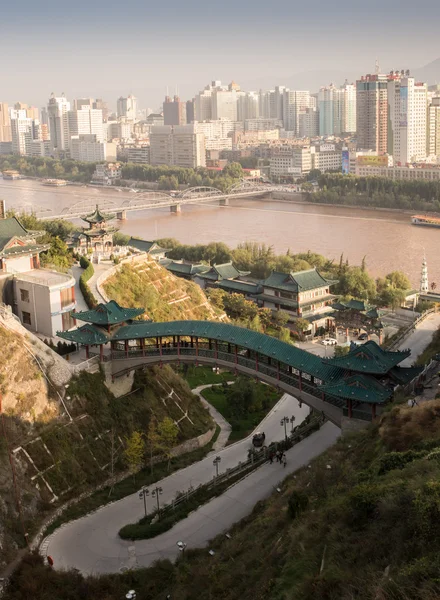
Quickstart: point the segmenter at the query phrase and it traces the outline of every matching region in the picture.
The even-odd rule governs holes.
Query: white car
[[[322,340],[321,343],[326,346],[330,346],[337,345],[337,340],[334,338],[326,338]]]

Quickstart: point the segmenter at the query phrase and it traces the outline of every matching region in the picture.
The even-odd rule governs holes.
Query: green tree
[[[225,311],[231,318],[245,320],[252,320],[258,313],[258,306],[253,302],[246,300],[242,294],[226,294],[223,300]]]
[[[278,310],[273,313],[273,320],[275,325],[280,328],[284,327],[288,322],[290,317],[289,318],[289,314],[285,311],[281,310]]]
[[[349,353],[350,349],[350,347],[348,346],[335,346],[334,353],[336,357],[339,356],[343,356]]]
[[[235,417],[239,417],[246,416],[250,413],[257,412],[262,410],[263,400],[263,394],[261,388],[250,379],[239,377],[234,384],[228,387],[226,394],[226,399],[230,413]]]
[[[207,294],[208,298],[212,304],[221,310],[225,310],[224,304],[224,300],[228,293],[219,288],[211,288],[207,290]]]
[[[164,453],[168,460],[168,470],[170,467],[170,463],[172,455],[171,452],[176,443],[179,431],[178,427],[174,421],[170,417],[166,417],[158,424],[158,433],[161,447]]]
[[[134,431],[130,437],[126,438],[126,446],[124,452],[125,459],[130,470],[133,475],[135,481],[135,474],[139,469],[143,463],[145,451],[145,443],[142,432]]]
[[[268,308],[259,308],[258,313],[262,327],[265,329],[271,325],[272,321],[272,310]]]
[[[281,327],[278,332],[278,339],[286,343],[290,343],[291,341],[291,333],[289,329],[284,327]]]
[[[308,331],[311,327],[310,323],[307,319],[303,318],[299,318],[294,321],[294,328],[298,331],[301,336],[302,337],[306,331]]]
[[[411,290],[411,284],[407,276],[403,272],[399,271],[394,271],[386,275],[385,279],[392,287],[396,289],[407,290]]]
[[[376,286],[374,280],[370,277],[366,271],[362,271],[361,267],[350,267],[341,275],[337,290],[341,295],[350,296],[367,300],[375,297],[376,293]]]
[[[127,235],[120,232],[115,232],[113,235],[113,244],[117,246],[127,246],[130,239],[130,236]]]
[[[153,474],[153,459],[155,454],[159,452],[162,448],[161,439],[158,429],[157,425],[157,421],[155,417],[151,417],[148,426],[145,443],[146,450],[149,456],[150,464],[151,474]]]
[[[234,179],[239,179],[243,177],[244,173],[243,174],[243,169],[240,163],[234,162],[233,162],[226,165],[223,170],[222,173],[224,176],[228,176]]]

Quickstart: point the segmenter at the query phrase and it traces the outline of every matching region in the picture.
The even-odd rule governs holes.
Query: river
[[[277,253],[314,251],[338,262],[341,254],[352,264],[360,264],[364,255],[369,273],[374,277],[381,276],[394,270],[400,270],[407,274],[414,286],[418,288],[423,253],[426,252],[430,281],[440,281],[440,255],[439,250],[440,230],[413,226],[410,222],[410,215],[392,211],[379,211],[263,200],[257,199],[232,199],[229,206],[221,207],[214,203],[183,206],[181,213],[171,215],[169,208],[127,213],[127,220],[119,223],[121,232],[146,239],[173,237],[186,244],[205,243],[221,241],[234,248],[239,242],[252,241],[272,245]],[[65,208],[83,200],[90,199],[108,210],[113,202],[120,206],[126,198],[133,199],[134,193],[91,187],[69,186],[61,188],[50,188],[37,181],[27,180],[11,181],[0,179],[0,198],[5,200],[7,208],[24,208],[38,212],[43,208],[48,216],[59,213]]]

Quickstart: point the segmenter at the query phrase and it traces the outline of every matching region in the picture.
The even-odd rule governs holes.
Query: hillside
[[[109,391],[100,372],[92,374],[84,372],[70,380],[68,392],[64,387],[67,363],[46,346],[27,333],[14,321],[15,332],[0,326],[0,383],[3,396],[3,422],[0,426],[0,570],[12,560],[23,543],[23,529],[28,532],[31,539],[45,518],[57,507],[109,478],[125,472],[127,467],[123,452],[128,438],[135,430],[145,434],[152,419],[159,423],[167,416],[177,423],[178,431],[175,445],[196,437],[212,428],[212,421],[197,397],[193,396],[185,382],[169,368],[156,368],[136,373],[124,396],[117,398]],[[67,417],[59,401],[58,392],[63,395],[72,420]],[[17,482],[15,489],[9,460],[8,447],[12,456]],[[21,506],[23,522],[21,527],[17,505],[18,500]],[[56,386],[53,381],[63,375]]]
[[[218,320],[222,314],[210,304],[204,293],[198,285],[193,282],[176,277],[150,257],[146,256],[143,261],[130,264],[122,264],[120,269],[106,280],[103,286],[108,298],[116,300],[121,306],[140,307],[146,308],[146,316],[156,321],[177,320]]]
[[[159,600],[167,596],[181,600],[200,599],[249,600],[434,600],[440,597],[439,559],[440,549],[440,403],[431,400],[418,407],[396,406],[383,416],[380,422],[344,438],[310,465],[285,480],[278,493],[265,502],[257,505],[250,516],[230,531],[230,538],[220,536],[210,544],[215,553],[207,559],[207,552],[187,550],[184,557],[174,565],[164,560],[150,569],[138,570],[124,575],[84,579],[76,573],[65,574],[43,568],[39,557],[30,557],[12,581],[6,600],[42,599],[57,596],[60,590],[65,590],[71,600],[83,598],[85,594],[97,600],[115,600],[123,597],[127,589],[136,589],[139,600]]]

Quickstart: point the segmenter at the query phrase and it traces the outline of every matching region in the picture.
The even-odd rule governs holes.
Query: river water
[[[353,264],[360,264],[364,255],[369,273],[373,276],[382,276],[394,270],[400,270],[407,274],[414,286],[418,288],[423,253],[426,252],[430,281],[440,282],[440,230],[413,226],[410,222],[410,215],[392,211],[378,211],[263,200],[257,199],[232,199],[229,206],[221,207],[214,203],[183,206],[181,213],[171,214],[169,208],[127,213],[127,220],[119,223],[121,232],[146,239],[173,237],[186,244],[207,243],[214,241],[222,241],[232,247],[243,241],[253,241],[273,246],[276,253],[314,251],[338,262],[341,252]],[[88,199],[95,203],[99,203],[103,210],[111,210],[111,206],[121,206],[125,200],[134,198],[134,193],[91,187],[69,186],[61,188],[50,188],[37,181],[27,180],[11,181],[0,179],[0,198],[5,200],[7,208],[19,208],[39,212],[45,208],[47,216],[61,213],[63,209]]]

